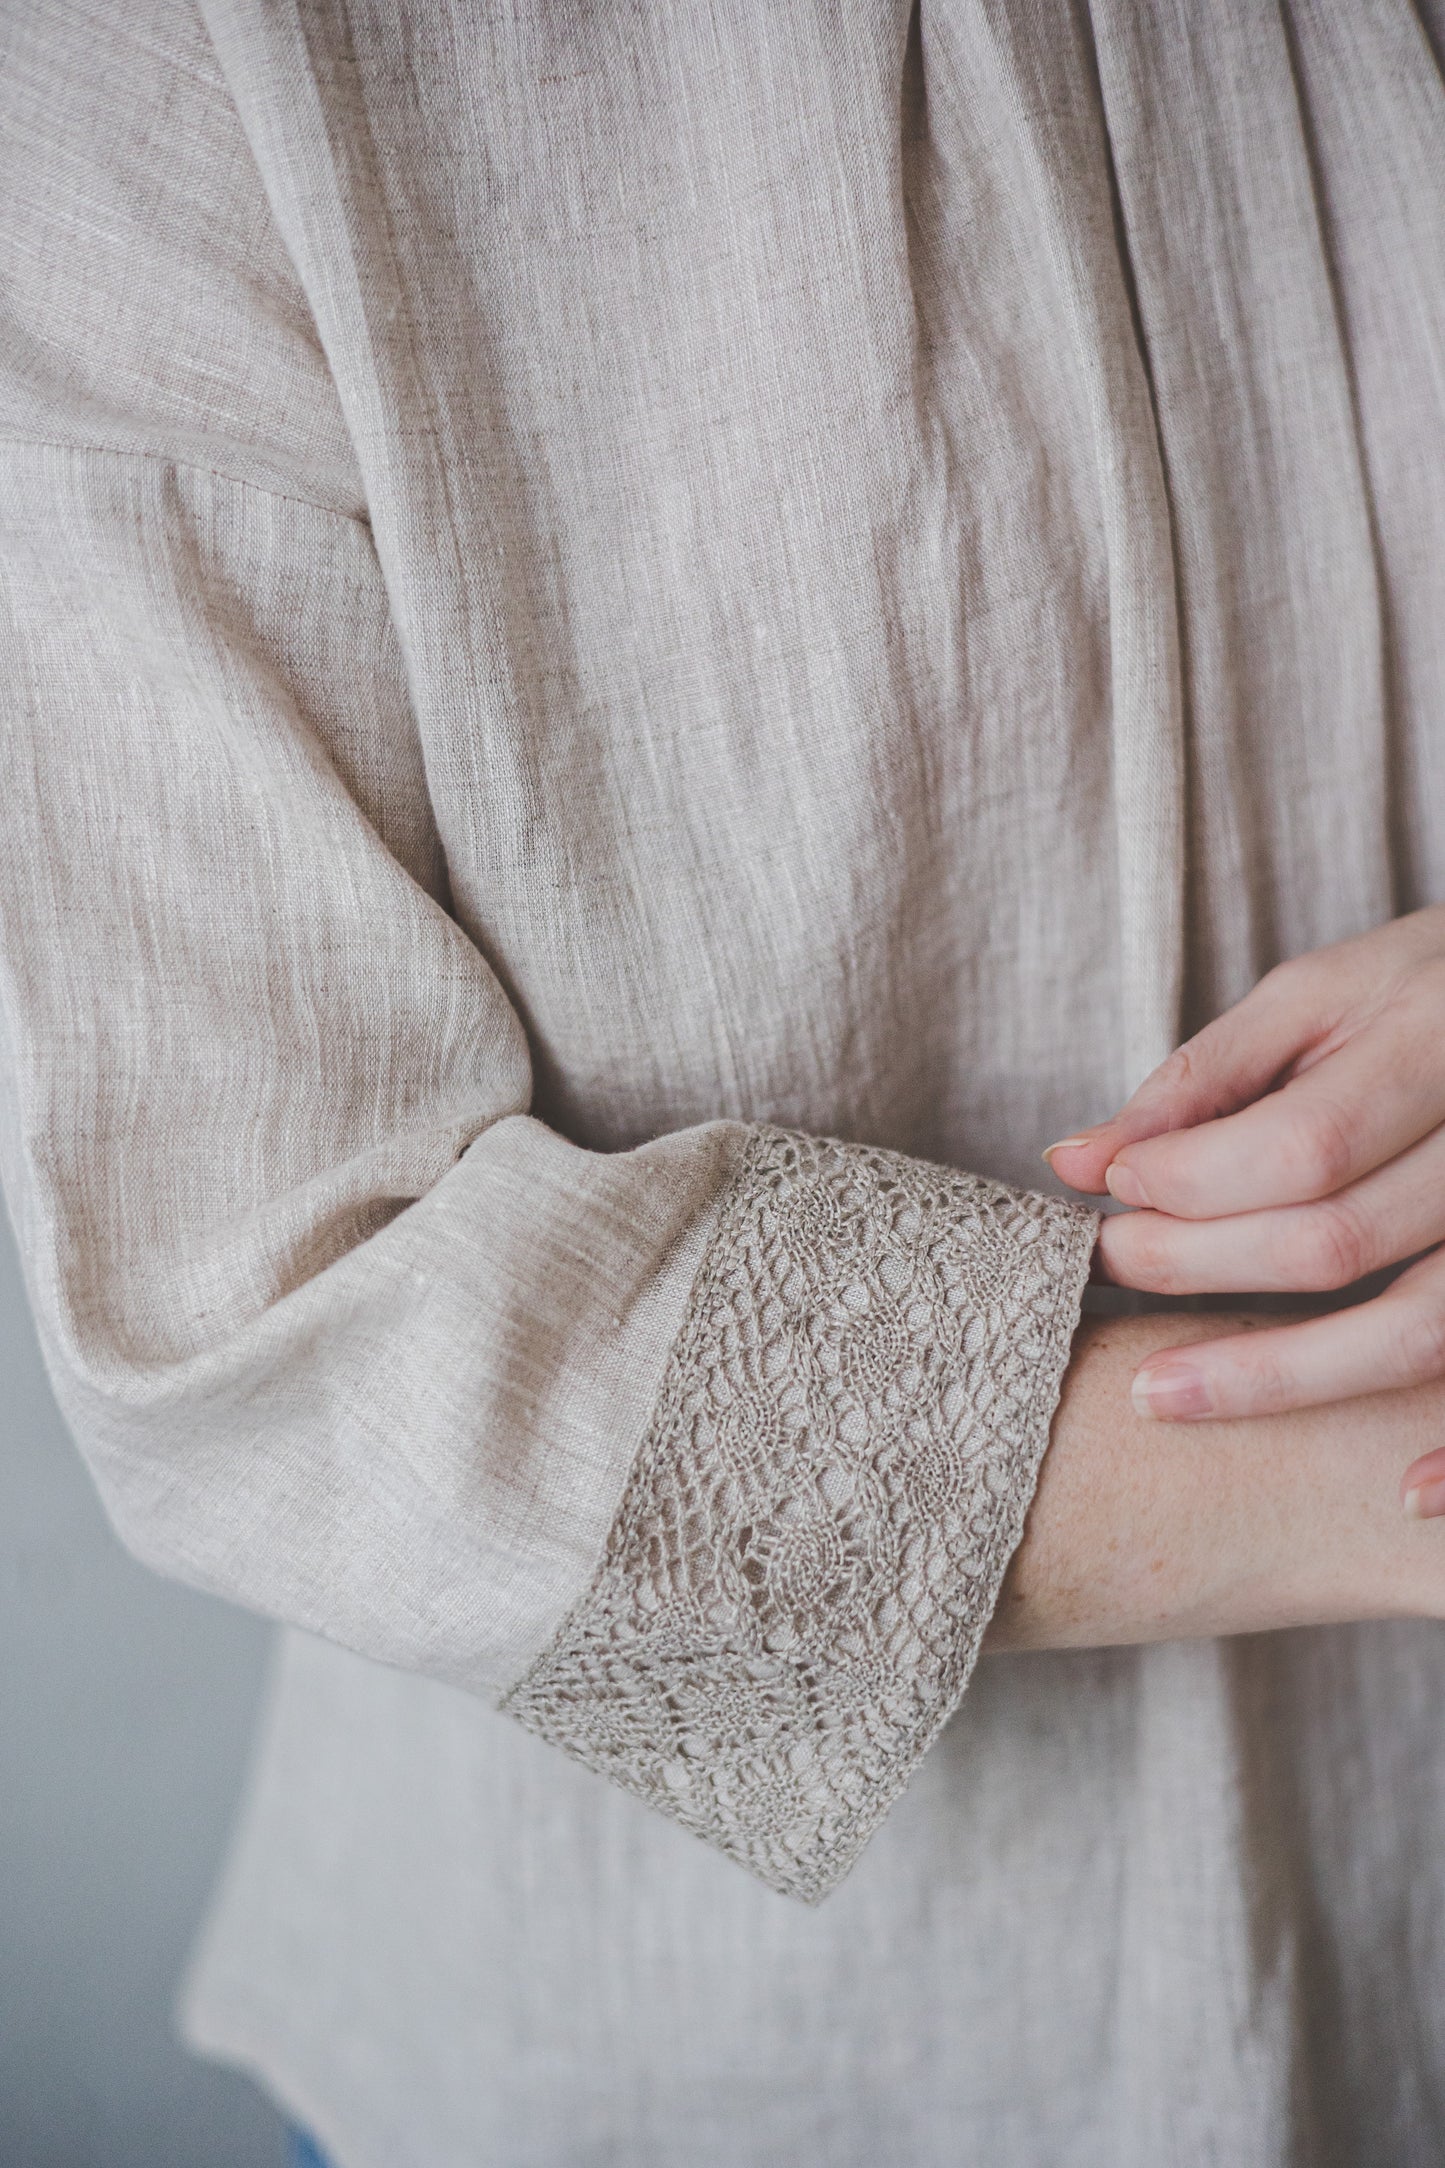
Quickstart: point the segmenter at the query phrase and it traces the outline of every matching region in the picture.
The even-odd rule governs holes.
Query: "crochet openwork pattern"
[[[1099,1216],[1093,1210],[892,1152],[758,1124],[699,1271],[653,1415],[592,1582],[546,1650],[500,1705],[528,1728],[668,1814],[784,1893],[815,1903],[841,1879],[962,1695],[1031,1499],[1076,1322]]]

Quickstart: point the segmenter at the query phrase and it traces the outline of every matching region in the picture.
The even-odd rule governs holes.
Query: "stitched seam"
[[[963,1694],[1034,1489],[1080,1306],[1099,1216],[1094,1210],[884,1150],[759,1124],[742,1160],[672,1350],[653,1417],[588,1589],[500,1708],[714,1844],[779,1891],[815,1903],[843,1876]]]
[[[349,513],[197,462],[179,459],[163,453],[88,443],[74,444],[61,440],[0,436],[0,448],[105,457],[154,463],[177,471],[201,474],[276,501],[291,503],[319,514],[370,530],[370,521],[364,513]]]

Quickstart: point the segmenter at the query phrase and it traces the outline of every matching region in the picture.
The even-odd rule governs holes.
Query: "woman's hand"
[[[1047,1149],[1062,1180],[1085,1192],[1107,1191],[1136,1210],[1104,1219],[1097,1258],[1098,1275],[1116,1284],[1166,1294],[1339,1289],[1382,1267],[1415,1260],[1376,1298],[1322,1317],[1157,1352],[1136,1373],[1132,1393],[1139,1413],[1173,1419],[1272,1413],[1445,1378],[1445,1123],[1445,907],[1435,906],[1275,968],[1249,994],[1170,1056],[1113,1118]],[[1400,1485],[1409,1511],[1445,1514],[1444,1445],[1408,1467]]]
[[[1216,1422],[1205,1431],[1147,1426],[1129,1409],[1126,1384],[1143,1359],[1175,1338],[1203,1356],[1214,1334],[1260,1336],[1264,1328],[1248,1316],[1156,1316],[1083,1320],[1076,1337],[1036,1492],[983,1643],[986,1652],[1132,1644],[1369,1619],[1445,1617],[1445,1551],[1439,1530],[1402,1517],[1394,1501],[1401,1471],[1445,1425],[1445,1381],[1347,1404]]]

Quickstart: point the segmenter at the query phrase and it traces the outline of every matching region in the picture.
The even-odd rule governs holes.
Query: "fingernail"
[[[1059,1150],[1076,1148],[1089,1142],[1092,1133],[1087,1132],[1067,1137],[1046,1147],[1042,1155],[1046,1161],[1051,1162],[1051,1155]]]
[[[1196,1417],[1210,1413],[1212,1398],[1206,1377],[1192,1366],[1182,1363],[1166,1363],[1154,1368],[1144,1368],[1135,1373],[1131,1386],[1131,1400],[1136,1413],[1143,1417],[1170,1419]]]
[[[1445,1480],[1439,1480],[1410,1488],[1404,1495],[1402,1503],[1407,1516],[1419,1519],[1426,1519],[1445,1515]]]
[[[1149,1200],[1137,1175],[1130,1169],[1114,1161],[1105,1171],[1105,1187],[1114,1198],[1127,1206],[1148,1207]]]

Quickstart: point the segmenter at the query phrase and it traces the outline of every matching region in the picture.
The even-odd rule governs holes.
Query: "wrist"
[[[983,1644],[986,1650],[1080,1647],[1246,1632],[1355,1619],[1429,1615],[1445,1612],[1445,1524],[1412,1522],[1399,1505],[1399,1479],[1411,1460],[1445,1435],[1445,1387],[1427,1386],[1268,1417],[1194,1423],[1165,1423],[1136,1414],[1128,1392],[1135,1368],[1152,1351],[1196,1339],[1280,1322],[1278,1315],[1168,1313],[1136,1318],[1087,1319],[1079,1326],[1033,1504]]]

